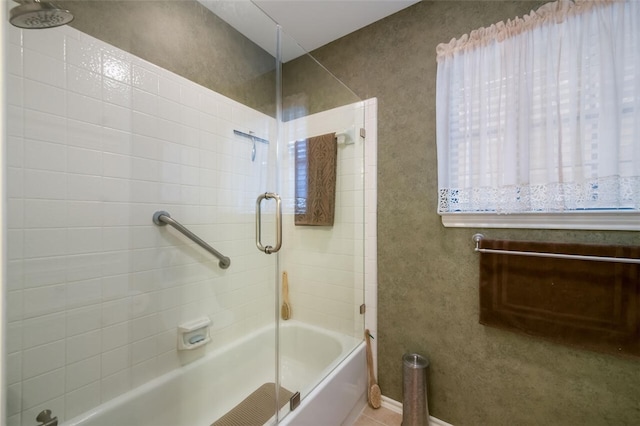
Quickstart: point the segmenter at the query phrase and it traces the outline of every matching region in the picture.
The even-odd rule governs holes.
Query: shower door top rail
[[[229,257],[225,256],[212,247],[207,243],[170,216],[169,212],[163,211],[156,211],[153,216],[153,222],[159,226],[170,225],[197,244],[204,249],[219,259],[219,264],[220,268],[225,269],[229,268],[231,262]]]

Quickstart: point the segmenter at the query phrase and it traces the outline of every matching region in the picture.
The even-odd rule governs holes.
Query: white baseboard
[[[381,397],[381,406],[397,413],[402,414],[402,404],[399,402],[387,397],[383,395]],[[429,415],[429,422],[431,426],[454,426],[450,424],[434,417]]]

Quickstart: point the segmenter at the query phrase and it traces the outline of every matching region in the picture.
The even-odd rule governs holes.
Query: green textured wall
[[[545,3],[541,1],[442,1],[420,3],[313,52],[315,57],[362,98],[377,97],[379,102],[378,121],[378,237],[379,299],[378,320],[379,380],[383,395],[402,401],[402,353],[415,350],[430,357],[429,402],[431,414],[455,425],[640,425],[640,360],[623,359],[570,348],[540,340],[478,325],[478,259],[472,250],[471,236],[480,230],[489,237],[528,240],[639,244],[640,234],[631,232],[588,232],[458,229],[444,228],[436,212],[437,178],[435,113],[436,45],[480,27],[527,13]]]

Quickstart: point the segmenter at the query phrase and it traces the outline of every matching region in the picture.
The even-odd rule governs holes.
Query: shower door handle
[[[259,250],[267,254],[278,252],[280,250],[282,243],[282,225],[281,202],[281,197],[277,194],[267,192],[258,196],[256,202],[256,245]],[[263,246],[261,239],[261,202],[266,199],[275,199],[276,203],[276,243],[275,248],[269,245]]]

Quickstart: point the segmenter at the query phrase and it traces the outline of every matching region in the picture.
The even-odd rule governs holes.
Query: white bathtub
[[[63,422],[63,426],[207,426],[231,409],[262,384],[275,381],[275,336],[273,327],[266,327],[227,347],[219,349],[192,363],[153,380],[69,421]],[[356,339],[294,321],[289,321],[281,327],[280,339],[281,353],[280,373],[281,385],[294,392],[299,390],[304,401],[290,414],[288,404],[279,412],[280,424],[301,425],[337,425],[351,421],[365,404],[366,378],[364,345]],[[267,424],[277,423],[274,417]]]

